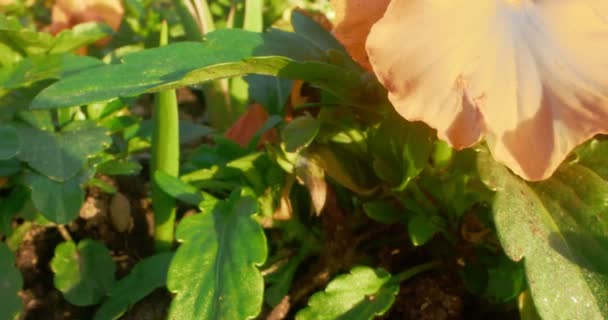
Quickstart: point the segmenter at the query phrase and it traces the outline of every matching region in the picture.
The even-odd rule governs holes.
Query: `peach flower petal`
[[[503,163],[520,176],[529,180],[541,180],[549,177],[574,147],[598,133],[608,133],[608,73],[604,72],[608,66],[608,6],[597,0],[495,0],[481,1],[459,0],[392,0],[384,16],[373,27],[367,41],[367,50],[375,73],[389,92],[389,98],[399,113],[408,120],[420,120],[437,129],[439,137],[458,149],[468,147],[485,138],[495,159]]]
[[[335,36],[344,46],[353,59],[366,69],[371,71],[371,66],[365,48],[365,43],[368,35],[373,24],[381,18],[391,0],[331,0],[330,2],[336,13],[335,27],[333,31]]]

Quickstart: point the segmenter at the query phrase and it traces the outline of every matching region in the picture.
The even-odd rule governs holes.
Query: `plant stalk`
[[[416,275],[436,268],[441,265],[441,261],[432,261],[430,262],[415,266],[393,276],[392,280],[400,283],[404,281],[408,280]]]
[[[151,165],[152,195],[152,205],[155,219],[154,234],[155,250],[158,252],[171,250],[174,238],[174,227],[176,208],[174,199],[163,191],[157,184],[153,178],[156,171],[161,171],[172,176],[178,177],[179,171],[179,132],[178,109],[176,94],[175,90],[169,90],[160,92],[155,95],[155,103],[152,117],[153,127]],[[160,46],[165,46],[168,42],[168,28],[166,22],[163,22],[161,31]]]

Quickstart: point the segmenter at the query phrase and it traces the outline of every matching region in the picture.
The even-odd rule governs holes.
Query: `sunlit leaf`
[[[374,269],[367,267],[356,267],[348,274],[342,275],[331,281],[323,292],[316,293],[309,299],[308,306],[296,314],[296,320],[302,320],[347,319],[351,320],[366,319],[371,319],[386,312],[394,302],[395,296],[399,290],[399,282],[391,282],[391,275],[382,269]]]
[[[324,53],[304,38],[295,34],[276,30],[262,34],[238,30],[219,30],[207,35],[206,41],[200,43],[184,42],[138,52],[125,56],[122,64],[104,66],[66,78],[44,90],[32,103],[32,108],[54,108],[78,105],[107,100],[116,97],[126,97],[200,83],[211,80],[253,73],[279,76],[285,78],[306,80],[344,99],[363,98],[370,99],[373,94],[362,79],[359,71],[324,63]]]
[[[547,181],[536,183],[527,183],[493,161],[487,152],[483,150],[480,154],[478,164],[484,182],[492,189],[497,190],[493,205],[494,218],[500,240],[507,255],[516,262],[523,259],[526,275],[534,303],[541,317],[545,319],[600,319],[608,317],[608,228],[608,182],[590,167],[574,163],[564,165]]]
[[[101,243],[94,240],[86,239],[79,242],[78,245],[71,241],[62,243],[56,247],[54,256],[51,262],[51,268],[55,274],[54,279],[55,287],[60,290],[67,301],[78,306],[86,306],[98,303],[110,290],[115,281],[114,274],[116,267],[108,249]]]
[[[238,192],[234,192],[229,199],[218,204],[212,213],[194,215],[185,219],[179,224],[176,237],[182,244],[177,251],[170,266],[167,287],[177,295],[173,299],[168,317],[172,319],[249,319],[260,313],[263,296],[263,279],[256,267],[265,261],[267,253],[266,240],[261,226],[250,217],[257,211],[256,201],[248,197],[242,197]]]
[[[42,80],[62,78],[79,71],[88,70],[104,65],[101,61],[91,57],[82,56],[78,56],[71,54],[55,54],[51,55],[37,56],[23,59],[17,64],[4,68],[0,69],[0,86],[6,89],[12,89],[22,87]]]

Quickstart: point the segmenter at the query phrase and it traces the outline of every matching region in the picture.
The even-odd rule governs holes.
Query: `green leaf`
[[[303,248],[296,256],[289,258],[289,261],[279,270],[268,275],[265,279],[267,287],[265,294],[265,301],[271,306],[277,306],[281,301],[289,292],[292,286],[293,279],[300,265],[308,256],[309,248]]]
[[[322,26],[309,17],[293,9],[291,17],[291,23],[295,32],[303,36],[312,42],[318,47],[323,50],[334,50],[345,53],[346,51],[340,42],[328,31]]]
[[[176,237],[182,244],[178,249],[170,266],[168,278],[168,289],[176,294],[171,306],[168,319],[249,319],[254,317],[260,312],[263,298],[263,278],[256,267],[265,261],[267,254],[266,242],[263,230],[251,217],[257,211],[255,199],[248,197],[242,197],[239,192],[234,192],[229,199],[218,204],[212,214],[198,214],[184,219],[179,225]]]
[[[87,122],[79,123],[76,125],[65,128],[63,131],[56,133],[37,129],[32,127],[24,126],[20,126],[17,128],[22,141],[22,149],[18,156],[20,160],[27,162],[29,166],[52,179],[60,181],[65,181],[75,176],[79,171],[83,169],[88,157],[94,155],[102,150],[111,143],[110,137],[106,135],[105,129],[94,126]]]
[[[0,16],[0,42],[8,45],[16,51],[23,53],[25,55],[42,55],[51,47],[54,41],[53,37],[49,33],[41,32],[37,32],[28,28],[24,28],[16,17],[8,17]]]
[[[372,319],[376,316],[381,315],[389,309],[394,301],[395,297],[399,290],[399,283],[390,281],[392,278],[390,274],[382,269],[374,269],[367,267],[356,267],[351,270],[349,274],[342,275],[331,281],[323,292],[319,292],[313,295],[308,302],[308,306],[297,313],[296,318],[298,320],[349,319],[347,320],[364,319]]]
[[[13,126],[5,125],[0,125],[0,160],[6,160],[14,157],[19,151],[21,147],[21,141],[18,135],[17,131]]]
[[[138,175],[142,168],[138,162],[125,160],[112,159],[101,163],[96,167],[96,172],[100,174],[113,175]]]
[[[115,280],[114,275],[116,267],[108,249],[101,243],[94,240],[86,239],[79,242],[77,247],[72,241],[62,243],[56,247],[54,256],[51,262],[51,268],[55,275],[54,280],[55,287],[61,291],[65,299],[72,304],[79,306],[87,306],[99,303],[104,296],[109,292],[113,285]]]
[[[320,122],[316,119],[310,116],[303,116],[295,119],[286,126],[283,131],[283,139],[285,143],[285,150],[288,152],[295,152],[308,146],[312,142],[319,132],[320,128]]]
[[[564,164],[549,180],[537,183],[527,183],[511,173],[504,167],[494,162],[486,150],[479,154],[478,166],[484,183],[496,192],[493,205],[494,217],[498,235],[506,253],[513,261],[523,260],[526,275],[535,306],[543,319],[599,319],[608,318],[608,229],[608,182],[591,168],[577,163]],[[595,154],[597,158],[603,154]]]
[[[12,230],[12,225],[14,216],[18,214],[24,206],[29,199],[30,195],[28,191],[25,187],[17,186],[12,188],[9,195],[6,197],[0,197],[0,234],[7,236],[11,234]]]
[[[78,176],[63,182],[59,182],[52,180],[47,177],[32,172],[26,176],[26,183],[31,190],[31,197],[34,205],[42,214],[46,218],[58,224],[65,224],[70,222],[77,218],[83,202],[85,194],[80,185],[82,177]]]
[[[387,224],[392,224],[402,220],[404,217],[404,212],[398,208],[391,204],[386,201],[377,200],[379,201],[372,201],[368,202],[363,205],[363,209],[366,215],[372,219],[379,222]]]
[[[24,28],[15,17],[10,17],[0,22],[0,42],[5,44],[17,52],[22,52],[26,55],[31,56],[69,52],[103,38],[112,33],[112,29],[108,26],[102,23],[92,22],[80,24],[61,32],[55,37],[46,32],[38,32],[28,28]]]
[[[432,220],[429,216],[421,214],[416,214],[408,223],[408,232],[410,239],[415,246],[419,246],[423,245],[429,241],[440,229]]]
[[[184,42],[138,52],[125,56],[122,64],[108,65],[90,70],[64,79],[50,86],[34,99],[31,106],[35,108],[52,108],[72,106],[107,100],[112,98],[136,96],[146,92],[155,92],[217,79],[254,73],[279,76],[284,78],[305,80],[349,101],[353,98],[369,98],[380,92],[369,92],[369,85],[363,80],[359,71],[324,63],[324,53],[318,49],[305,38],[295,34],[276,30],[261,34],[234,29],[232,30],[219,30],[209,34],[203,43]]]
[[[197,206],[203,201],[203,197],[201,192],[195,187],[183,181],[178,178],[168,174],[162,171],[155,171],[154,174],[154,180],[163,191],[172,197],[179,200],[192,205]]]
[[[16,265],[15,256],[4,243],[0,243],[0,288],[3,288],[0,291],[0,319],[16,319],[23,307],[23,302],[17,293],[22,289],[23,283],[22,275]]]
[[[21,166],[19,161],[14,158],[12,158],[8,160],[0,160],[0,177],[7,177],[17,173],[21,170]]]
[[[70,29],[67,29],[61,32],[56,36],[53,44],[48,53],[61,53],[70,52],[79,48],[95,42],[113,33],[113,31],[111,27],[105,24],[97,22],[88,22],[79,24]]]
[[[282,115],[284,107],[290,97],[290,93],[294,82],[291,80],[274,77],[273,76],[257,75],[255,74],[244,77],[249,85],[249,98],[259,103],[272,115]]]
[[[104,66],[103,62],[91,57],[68,54],[55,54],[25,58],[18,63],[0,70],[0,86],[4,89],[13,89],[29,85],[42,80],[51,79],[57,79],[65,77],[76,72],[85,70],[89,71],[93,68]]]
[[[252,137],[247,146],[247,150],[255,150],[257,146],[262,135],[267,132],[274,128],[283,122],[283,118],[277,115],[271,115],[264,123],[255,133]]]
[[[97,311],[93,320],[113,320],[118,319],[133,305],[156,289],[165,285],[170,262],[173,256],[173,252],[165,252],[149,257],[137,263],[128,275],[116,283],[112,288],[108,297]]]
[[[419,122],[408,122],[396,114],[391,114],[385,120],[372,134],[369,144],[370,152],[373,157],[373,166],[376,173],[381,179],[388,182],[394,187],[399,190],[405,189],[411,179],[419,175],[422,170],[428,165],[428,160],[433,149],[433,143],[434,131],[423,123]]]

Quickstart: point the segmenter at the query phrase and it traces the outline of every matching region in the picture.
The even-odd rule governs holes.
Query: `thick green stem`
[[[166,194],[156,183],[153,178],[156,171],[162,171],[170,175],[178,177],[179,171],[179,134],[178,105],[175,90],[168,90],[160,92],[155,95],[155,103],[152,117],[153,127],[151,165],[152,189],[152,204],[154,212],[155,224],[154,234],[155,246],[156,251],[165,251],[170,250],[174,239],[175,201],[172,197]],[[165,46],[168,42],[168,33],[166,21],[162,24],[160,46]]]

